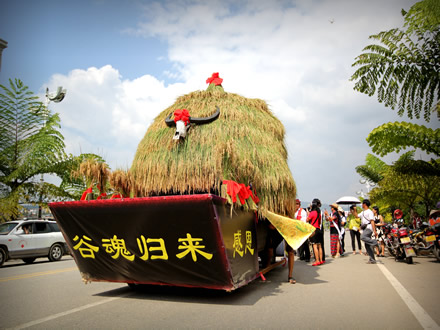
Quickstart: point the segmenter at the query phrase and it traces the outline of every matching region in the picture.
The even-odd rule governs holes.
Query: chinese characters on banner
[[[165,242],[163,238],[146,238],[142,235],[136,238],[139,253],[138,257],[143,261],[160,259],[165,260],[169,259],[168,253],[165,246]],[[207,247],[203,243],[203,238],[193,238],[191,234],[187,233],[185,238],[179,238],[178,250],[183,250],[175,256],[180,259],[190,254],[193,261],[197,262],[198,255],[208,260],[212,260],[213,254],[203,250]],[[112,259],[117,259],[121,256],[129,261],[134,261],[136,255],[127,249],[125,241],[115,235],[111,238],[101,238],[101,245],[106,253],[111,255]],[[237,256],[243,257],[247,253],[254,254],[254,249],[252,246],[252,231],[245,231],[244,245],[241,230],[237,230],[234,234],[233,253],[233,259]],[[77,244],[73,245],[73,249],[79,251],[82,257],[95,259],[95,253],[99,253],[99,246],[96,246],[92,239],[85,235],[80,238],[77,234],[72,240]]]
[[[234,233],[234,241],[233,246],[234,250],[233,254],[233,258],[236,258],[236,254],[237,254],[241,257],[248,252],[252,255],[254,254],[254,248],[252,248],[252,232],[250,231],[246,231],[245,240],[246,238],[245,245],[242,244],[242,237],[241,230],[238,230],[238,231]]]

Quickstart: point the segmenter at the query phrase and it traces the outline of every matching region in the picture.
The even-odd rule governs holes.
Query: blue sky
[[[3,56],[5,64],[2,70],[1,80],[2,84],[10,77],[16,77],[21,79],[37,93],[43,82],[48,80],[53,73],[67,74],[74,68],[101,67],[109,63],[114,67],[127,79],[134,79],[147,72],[161,79],[167,78],[162,73],[172,66],[166,57],[166,42],[155,38],[146,38],[128,34],[123,31],[134,27],[142,17],[141,3],[137,1],[26,1],[21,0],[13,1],[0,1],[1,18],[0,23],[1,38],[8,41],[8,50]]]
[[[46,86],[52,91],[61,86],[67,89],[67,97],[59,104],[50,104],[51,110],[60,113],[67,151],[71,153],[91,152],[100,154],[107,159],[112,169],[130,167],[138,144],[156,115],[174,102],[178,96],[197,90],[206,90],[205,80],[214,72],[220,72],[225,91],[265,100],[273,112],[285,125],[290,167],[297,185],[299,198],[309,202],[316,197],[330,203],[345,195],[354,195],[364,187],[360,183],[354,167],[363,164],[366,154],[371,151],[365,140],[370,131],[385,122],[406,120],[368,96],[355,92],[349,78],[355,70],[351,66],[355,58],[370,41],[367,36],[404,24],[400,12],[402,8],[408,10],[415,1],[408,0],[370,1],[353,0],[207,1],[140,1],[91,0],[85,1],[42,0],[38,1],[2,0],[0,4],[0,38],[8,41],[8,47],[3,51],[0,83],[5,84],[9,78],[19,78],[42,97]],[[391,155],[384,160],[391,162],[397,155]],[[439,125],[436,121],[428,126]]]

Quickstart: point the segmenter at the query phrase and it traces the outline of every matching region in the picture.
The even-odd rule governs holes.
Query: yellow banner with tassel
[[[315,227],[307,223],[297,220],[276,214],[268,211],[266,217],[279,232],[290,246],[295,250],[297,250],[312,234],[315,231]]]

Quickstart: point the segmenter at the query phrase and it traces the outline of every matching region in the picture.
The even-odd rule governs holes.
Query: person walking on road
[[[359,254],[362,254],[361,242],[360,238],[361,236],[360,231],[361,221],[359,217],[357,212],[356,205],[352,205],[351,207],[350,205],[350,213],[348,217],[348,221],[351,239],[352,250],[354,255],[356,254],[356,246],[355,244],[357,239]]]
[[[316,198],[315,197],[312,201],[312,207],[313,205],[317,206],[315,208],[316,211],[319,216],[320,225],[320,229],[322,233],[322,235],[320,235],[320,243],[322,251],[322,255],[321,264],[325,263],[325,259],[326,257],[325,252],[324,235],[325,227],[324,229],[324,224],[322,220],[323,216],[323,213],[320,208],[321,208],[322,204],[321,205],[320,199]],[[313,211],[313,206],[312,209]]]
[[[318,204],[312,202],[311,211],[308,215],[307,220],[311,225],[315,227],[315,231],[313,235],[310,239],[311,244],[312,243],[315,259],[315,263],[312,264],[312,266],[317,266],[321,265],[326,262],[323,259],[323,251],[322,246],[323,236],[323,232],[321,229],[321,213]]]
[[[340,233],[341,252],[342,257],[345,253],[345,229],[346,221],[345,212],[340,205],[339,207],[338,205],[338,211],[340,215],[340,227],[339,225]]]
[[[373,233],[376,239],[377,235],[376,229],[374,215],[372,211],[369,208],[371,204],[368,199],[363,199],[362,206],[363,210],[360,214],[361,223],[361,227],[363,231],[361,238],[361,240],[365,243],[365,247],[368,254],[369,258],[368,264],[375,264],[376,260],[374,254],[374,247],[378,245],[377,240],[372,238]]]
[[[340,216],[338,210],[338,205],[336,204],[332,204],[330,205],[331,209],[331,217],[329,214],[326,209],[324,213],[325,215],[325,219],[330,222],[330,240],[331,254],[333,258],[339,258],[341,249],[340,242],[340,232],[339,228],[340,220]]]
[[[377,237],[377,241],[380,242],[380,252],[379,249],[379,245],[376,249],[376,254],[380,257],[385,257],[384,252],[385,248],[384,235],[382,227],[385,225],[384,219],[383,218],[381,214],[380,216],[379,207],[375,206],[372,208],[375,219],[376,231],[378,235]]]
[[[306,262],[310,262],[310,255],[309,240],[307,240],[300,246],[299,251],[300,260],[304,260]],[[296,199],[296,208],[297,210],[294,216],[294,218],[303,222],[307,222],[307,212],[302,208],[301,207],[301,201],[298,199]]]

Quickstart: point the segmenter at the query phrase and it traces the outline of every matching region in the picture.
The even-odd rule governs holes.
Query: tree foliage
[[[351,81],[356,81],[353,89],[371,96],[377,93],[378,101],[394,110],[397,108],[400,117],[406,112],[409,118],[420,118],[421,112],[426,121],[430,120],[431,112],[436,111],[440,119],[440,104],[438,99],[440,92],[440,22],[438,18],[440,13],[440,6],[437,0],[424,0],[414,5],[408,12],[402,11],[405,20],[404,31],[397,28],[371,35],[370,39],[377,40],[380,44],[372,44],[365,47],[362,54],[355,58],[353,65],[359,67],[351,77]]]
[[[414,33],[422,33],[429,32],[436,28],[440,26],[440,2],[437,0],[424,0],[413,5],[407,13],[402,9],[402,14],[405,18],[405,27],[407,27],[407,33],[411,34]]]
[[[384,178],[384,175],[388,168],[387,164],[379,158],[371,154],[367,154],[365,162],[365,165],[356,166],[356,170],[361,177],[377,184]]]
[[[47,109],[20,80],[16,79],[15,81],[9,80],[9,88],[0,84],[0,184],[2,188],[2,203],[9,206],[8,211],[3,209],[3,213],[8,217],[16,216],[18,212],[18,201],[27,200],[38,190],[44,189],[43,185],[32,180],[36,175],[50,172],[49,168],[65,158],[63,137],[59,131],[59,116],[55,114],[50,114]]]
[[[71,172],[79,167],[80,163],[89,155],[72,156],[65,153],[64,138],[60,132],[60,119],[58,114],[51,114],[45,105],[38,101],[36,96],[18,79],[13,80],[9,79],[9,86],[0,85],[0,218],[5,219],[18,217],[20,203],[45,204],[49,201],[77,198],[84,189],[85,184],[79,180],[71,177]],[[53,174],[63,179],[60,186],[50,183],[40,181],[39,174]],[[100,160],[100,156],[91,155]]]
[[[440,129],[433,130],[425,126],[406,122],[395,122],[393,123],[386,123],[374,129],[367,138],[367,141],[375,154],[383,156],[391,152],[398,152],[409,147],[413,147],[435,155],[440,157]]]
[[[406,171],[402,170],[402,165],[410,163],[417,162],[414,158],[414,150],[401,155],[397,161],[392,165],[387,165],[386,170],[382,172],[382,178],[378,183],[377,187],[370,192],[370,199],[375,203],[379,201],[397,207],[413,210],[418,203],[424,204],[425,209],[425,214],[428,214],[431,208],[440,198],[440,188],[438,175],[429,175],[415,171],[408,170]],[[439,162],[435,160],[436,166],[439,166]]]
[[[353,66],[359,67],[350,79],[355,81],[354,89],[370,96],[377,94],[378,101],[393,109],[397,109],[400,116],[406,113],[409,118],[419,118],[422,113],[425,120],[430,121],[431,111],[436,111],[440,119],[440,104],[438,99],[440,90],[440,2],[436,0],[424,0],[414,4],[408,12],[401,10],[405,21],[403,30],[397,28],[370,36],[370,38],[379,42],[365,47],[362,54],[357,57]],[[412,212],[421,202],[425,207],[426,215],[440,198],[440,162],[438,158],[427,161],[414,159],[414,150],[403,154],[393,165],[387,165],[375,156],[367,155],[366,164],[357,167],[356,171],[363,177],[378,184],[370,193],[371,199],[376,203],[409,208]],[[411,147],[439,157],[440,153],[440,130],[427,128],[426,126],[403,122],[385,123],[374,129],[369,135],[367,140],[374,153],[384,156],[391,152],[399,152]]]
[[[440,185],[440,159],[432,159],[429,161],[409,159],[404,161],[400,159],[394,163],[394,170],[399,173],[406,175],[422,175],[429,177],[434,180]]]

